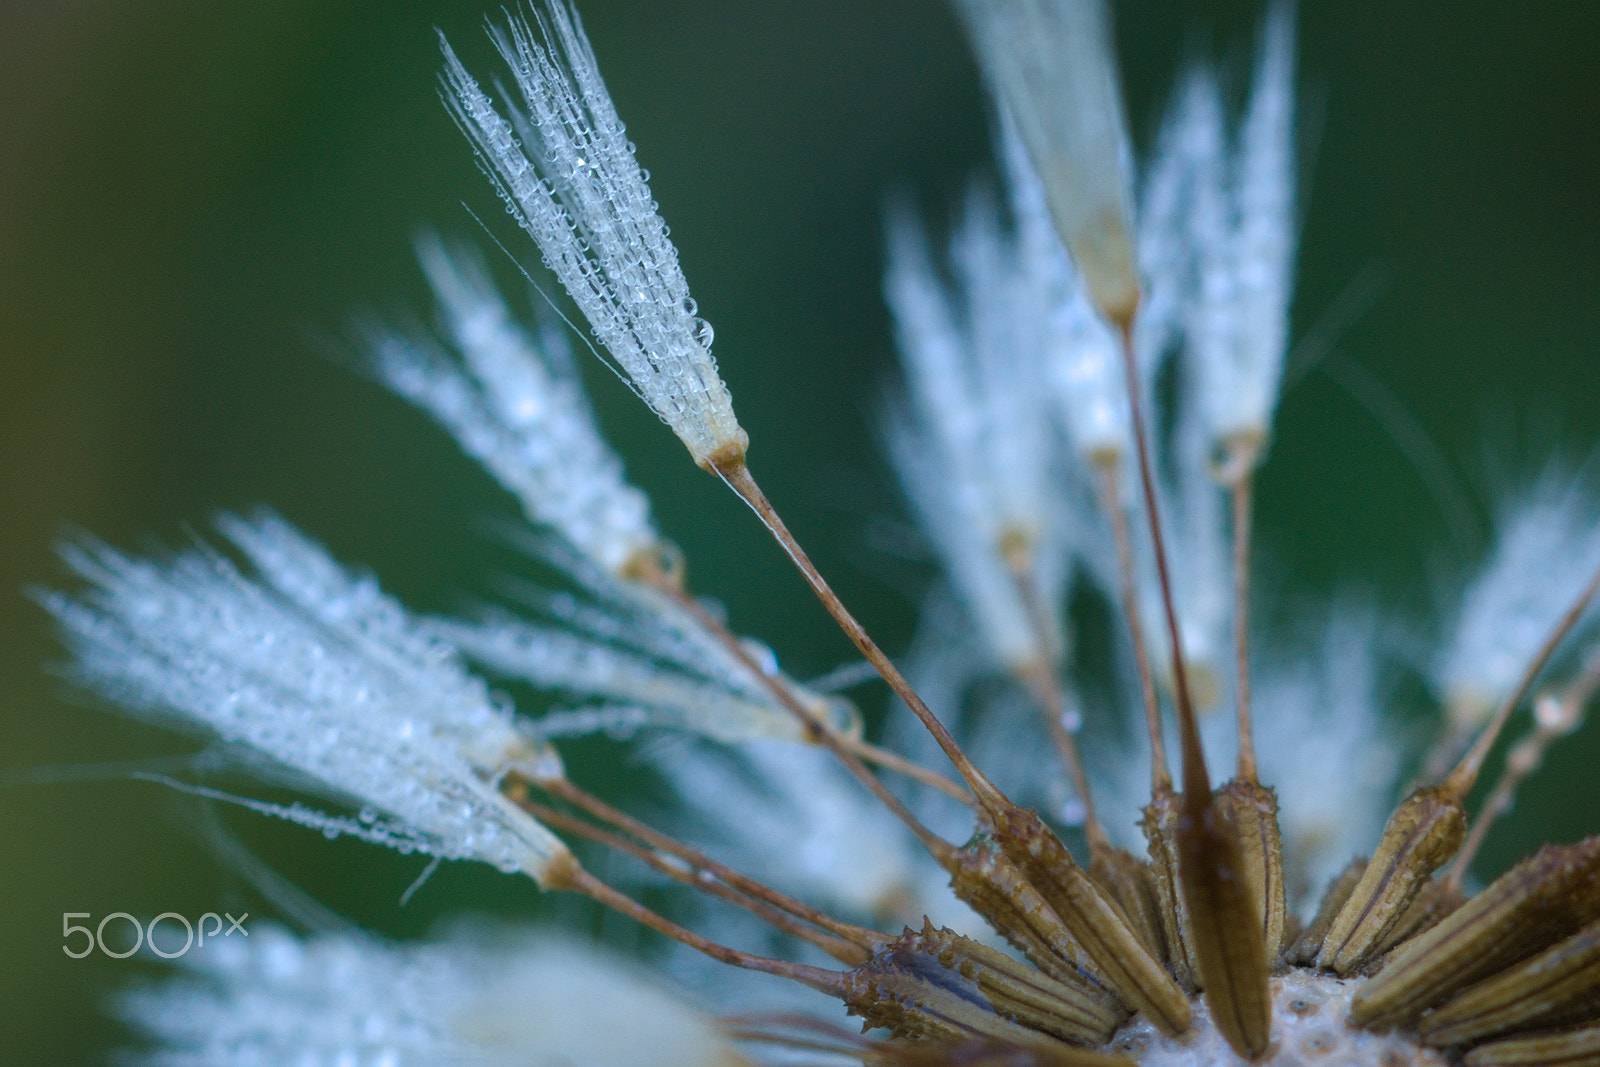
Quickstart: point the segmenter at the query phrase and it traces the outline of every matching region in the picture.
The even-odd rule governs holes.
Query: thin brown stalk
[[[1234,609],[1233,630],[1237,679],[1236,684],[1237,729],[1238,737],[1237,777],[1253,784],[1259,784],[1251,718],[1251,693],[1249,663],[1248,611],[1250,582],[1250,547],[1252,531],[1254,446],[1230,443],[1228,463],[1233,515],[1233,577]]]
[[[1472,747],[1442,784],[1442,788],[1461,800],[1470,792],[1485,760],[1511,715],[1520,705],[1561,642],[1578,622],[1600,589],[1600,571],[1598,569],[1564,615],[1525,670],[1516,688],[1500,706],[1491,722],[1485,727]]]
[[[845,991],[842,973],[744,952],[708,939],[664,917],[601,881],[576,865],[563,873],[563,880],[551,887],[579,893],[715,960],[740,968],[792,979],[826,994],[843,999]]]
[[[820,931],[773,907],[737,891],[718,880],[702,877],[699,869],[614,833],[550,807],[523,797],[512,796],[514,802],[545,825],[572,833],[633,857],[662,874],[747,911],[774,927],[821,949],[848,966],[860,966],[871,954],[858,944]]]
[[[1088,779],[1075,739],[1064,723],[1067,707],[1058,673],[1046,663],[1034,663],[1021,672],[1040,709],[1060,763],[1068,775],[1084,807],[1084,828],[1091,850],[1110,848],[1110,842],[1095,812]]]
[[[1171,788],[1171,777],[1166,762],[1158,696],[1148,651],[1145,642],[1138,600],[1132,544],[1121,497],[1120,474],[1115,457],[1096,462],[1096,467],[1100,475],[1100,491],[1102,507],[1110,519],[1118,561],[1120,593],[1124,615],[1128,622],[1136,665],[1139,677],[1151,750],[1152,786],[1154,792]]]
[[[1484,804],[1446,878],[1449,885],[1459,891],[1468,870],[1494,822],[1509,809],[1519,786],[1541,766],[1545,752],[1555,741],[1573,732],[1581,723],[1584,708],[1600,687],[1600,646],[1590,652],[1578,677],[1561,694],[1541,697],[1536,707],[1543,708],[1545,700],[1552,702],[1548,712],[1536,712],[1538,726],[1514,747],[1507,757],[1505,770]]]
[[[1238,838],[1212,791],[1187,677],[1147,440],[1130,322],[1122,325],[1123,360],[1140,474],[1170,643],[1175,700],[1179,722],[1183,776],[1182,806],[1176,823],[1177,873],[1189,921],[1186,941],[1215,1024],[1234,1051],[1252,1061],[1265,1051],[1270,1041],[1271,1011],[1265,941],[1254,894],[1244,882],[1246,869]]]
[[[839,1055],[855,1054],[872,1046],[875,1042],[818,1019],[801,1015],[773,1015],[769,1016],[725,1016],[718,1019],[718,1025],[724,1034],[735,1040],[779,1045],[787,1048],[827,1052]]]
[[[754,511],[798,569],[822,604],[862,655],[873,665],[895,693],[919,719],[985,808],[995,813],[1002,813],[1011,807],[1010,801],[967,757],[951,733],[918,696],[898,669],[845,606],[811,561],[750,473],[742,453],[711,458],[710,467]]]
[[[829,749],[845,766],[864,785],[922,840],[933,836],[891,792],[863,765],[850,740],[834,731],[800,700],[784,680],[769,673],[756,663],[740,639],[682,587],[659,587],[687,612],[755,677],[759,679],[777,701],[806,727],[808,739]],[[895,763],[897,768],[915,779],[934,786],[969,805],[974,801],[969,793],[943,776],[880,749],[872,751]]]
[[[597,820],[621,830],[650,846],[711,874],[733,888],[751,897],[764,902],[837,936],[869,950],[889,941],[884,935],[845,923],[780,892],[713,859],[697,849],[678,841],[617,809],[563,778],[533,783],[546,792],[575,806]]]
[[[1047,608],[1038,595],[1030,554],[1024,550],[1006,553],[1006,561],[1033,630],[1039,657],[1018,672],[1031,691],[1040,710],[1058,757],[1084,807],[1084,827],[1091,849],[1110,848],[1109,841],[1096,815],[1088,779],[1075,738],[1064,722],[1067,711],[1065,692],[1060,676],[1052,660],[1055,641]]]
[[[1139,377],[1130,323],[1122,326],[1122,353],[1138,467],[1157,571],[1170,648],[1175,700],[1180,736],[1184,792],[1210,798],[1209,778],[1190,691],[1176,611],[1147,439]]]
[[[936,790],[967,806],[972,806],[977,802],[969,791],[946,776],[912,761],[892,751],[870,743],[859,737],[836,735],[847,748],[865,761],[895,772]]]

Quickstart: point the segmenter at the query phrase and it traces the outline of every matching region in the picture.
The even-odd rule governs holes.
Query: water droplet
[[[358,814],[358,820],[363,824],[370,825],[376,821],[378,817],[377,812],[372,807],[362,807]]]
[[[712,344],[714,336],[714,329],[708,321],[702,318],[694,317],[692,321],[691,328],[693,339],[703,348],[709,350]]]
[[[751,638],[744,638],[740,642],[745,651],[760,670],[767,677],[773,677],[778,674],[779,664],[775,653],[768,645]]]
[[[697,303],[692,296],[684,296],[682,303],[683,311],[688,316],[693,317],[697,315],[698,311],[698,307]]]

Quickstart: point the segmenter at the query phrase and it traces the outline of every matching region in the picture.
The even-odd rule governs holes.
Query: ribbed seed
[[[1367,863],[1365,858],[1355,858],[1330,882],[1321,899],[1317,912],[1312,921],[1284,953],[1283,962],[1297,966],[1310,966],[1317,958],[1327,933],[1364,873]]]
[[[1478,1047],[1468,1052],[1463,1061],[1466,1067],[1590,1067],[1600,1067],[1600,1029],[1585,1029],[1565,1033],[1540,1035],[1503,1040]]]
[[[1235,778],[1217,792],[1216,800],[1224,806],[1228,820],[1235,830],[1244,867],[1245,879],[1256,896],[1258,913],[1263,933],[1266,960],[1269,967],[1275,962],[1282,947],[1287,913],[1283,875],[1283,856],[1275,791],[1256,782]]]
[[[1460,907],[1466,900],[1465,894],[1449,879],[1434,878],[1424,885],[1391,930],[1374,948],[1370,966],[1376,972],[1387,960],[1386,955],[1412,938],[1430,929]]]
[[[1600,1017],[1600,923],[1591,923],[1573,936],[1506,971],[1478,983],[1422,1017],[1417,1028],[1426,1044],[1441,1046],[1459,1045],[1514,1031],[1555,1028]]]
[[[1376,852],[1325,937],[1316,965],[1346,977],[1376,955],[1374,950],[1403,915],[1412,900],[1440,865],[1449,860],[1459,848],[1467,826],[1464,812],[1455,795],[1437,786],[1418,790],[1400,804],[1389,819]]]
[[[1124,1003],[1139,1011],[1163,1032],[1173,1036],[1189,1028],[1191,1013],[1188,1000],[1163,967],[1121,919],[1112,903],[1033,811],[1012,806],[1003,813],[1005,824],[994,828],[995,840],[1076,938],[1111,989]]]
[[[1156,892],[1163,937],[1164,959],[1170,973],[1182,988],[1193,992],[1197,984],[1186,941],[1187,921],[1179,885],[1175,836],[1178,814],[1178,796],[1170,787],[1153,789],[1151,803],[1144,809],[1141,824],[1150,857],[1150,869]]]
[[[1389,961],[1352,999],[1351,1017],[1355,1024],[1373,1029],[1408,1024],[1453,993],[1538,952],[1600,918],[1600,836],[1569,846],[1548,846],[1501,877],[1438,924],[1400,948]]]
[[[1165,958],[1164,937],[1156,885],[1150,866],[1124,850],[1104,846],[1098,848],[1091,846],[1089,875],[1106,892],[1134,933],[1157,959]]]
[[[953,854],[949,867],[951,886],[957,897],[979,914],[1042,971],[1066,985],[1081,988],[1085,995],[1097,996],[1108,1008],[1127,1011],[1110,991],[1071,932],[988,834],[978,834]]]
[[[927,922],[920,933],[908,929],[844,978],[844,998],[848,1011],[900,1038],[954,1041],[981,1039],[1024,1046],[1103,1045],[1125,1016],[1035,970],[975,941]]]
[[[1217,796],[1212,796],[1195,805],[1185,796],[1180,812],[1176,836],[1181,893],[1187,909],[1190,953],[1215,1025],[1235,1052],[1249,1060],[1259,1057],[1270,1043],[1271,1013],[1268,967],[1262,930],[1262,913],[1240,846],[1238,829],[1228,818],[1228,806]]]

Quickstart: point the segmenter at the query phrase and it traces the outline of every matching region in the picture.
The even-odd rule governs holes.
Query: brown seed
[[[1276,961],[1271,961],[1271,969],[1274,974],[1283,973],[1289,966],[1283,955],[1297,940],[1305,929],[1304,925],[1295,913],[1286,909],[1282,940],[1283,948]]]
[[[1400,948],[1352,1000],[1351,1019],[1358,1025],[1374,1029],[1407,1024],[1453,993],[1534,954],[1600,918],[1600,837],[1593,837],[1572,846],[1548,846],[1501,877],[1445,919]]]
[[[1459,1045],[1514,1031],[1555,1028],[1600,1017],[1600,923],[1591,923],[1573,936],[1506,971],[1478,983],[1422,1017],[1417,1028],[1425,1043],[1438,1046]]]
[[[1109,987],[1122,1001],[1142,1013],[1163,1032],[1173,1036],[1189,1028],[1191,1013],[1188,999],[1159,962],[1119,916],[1117,909],[1033,811],[1013,806],[1002,813],[1005,825],[994,826],[994,836],[1009,858],[1073,934]]]
[[[1269,1047],[1271,1026],[1271,1003],[1261,910],[1239,842],[1239,830],[1228,818],[1228,806],[1214,795],[1198,802],[1186,793],[1180,811],[1176,836],[1181,893],[1187,910],[1189,947],[1201,987],[1215,1024],[1233,1050],[1246,1059],[1256,1059]]]
[[[953,891],[1041,970],[1061,982],[1099,1000],[1108,1007],[1126,1012],[1067,927],[987,834],[976,834],[963,848],[953,851],[947,864]]]
[[[1466,1067],[1592,1067],[1600,1066],[1600,1029],[1585,1029],[1564,1033],[1540,1035],[1503,1040],[1478,1047],[1468,1052],[1463,1061]]]
[[[1315,961],[1328,931],[1359,881],[1367,865],[1367,859],[1355,858],[1330,882],[1322,897],[1315,917],[1284,953],[1283,962],[1295,966],[1309,966]]]
[[[845,974],[842,995],[849,1013],[863,1018],[870,1027],[886,1027],[893,1037],[957,1042],[979,1039],[1023,1047],[1062,1047],[1062,1043],[1093,1046],[1103,1044],[1126,1016],[1001,953],[926,921],[920,933],[909,930],[874,952],[868,962]]]
[[[1326,935],[1316,965],[1346,977],[1375,955],[1375,948],[1402,917],[1407,907],[1438,867],[1447,861],[1459,848],[1466,829],[1465,814],[1455,794],[1437,786],[1417,790],[1391,814],[1375,854]]]
[[[1167,968],[1180,986],[1192,993],[1198,986],[1185,941],[1187,924],[1178,878],[1177,849],[1175,839],[1179,802],[1178,794],[1169,785],[1153,789],[1151,802],[1144,810],[1141,825],[1151,859],[1150,868],[1156,894]]]
[[[1465,903],[1465,896],[1458,886],[1447,878],[1434,878],[1424,885],[1391,930],[1375,947],[1370,969],[1376,973],[1387,961],[1387,955],[1410,939],[1430,929]]]
[[[1269,966],[1276,961],[1283,944],[1287,911],[1286,907],[1282,848],[1275,791],[1254,781],[1235,778],[1218,791],[1216,799],[1224,808],[1237,836],[1247,882],[1255,894],[1264,938],[1265,953]]]
[[[1089,872],[1091,878],[1105,891],[1135,934],[1158,959],[1164,958],[1164,939],[1155,879],[1150,866],[1124,850],[1106,846],[1096,847],[1091,844]]]

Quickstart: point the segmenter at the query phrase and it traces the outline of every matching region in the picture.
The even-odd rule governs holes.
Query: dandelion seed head
[[[372,367],[394,391],[431,413],[548,533],[511,536],[571,581],[561,592],[504,579],[502,600],[459,618],[419,618],[271,514],[218,522],[246,566],[204,546],[155,562],[86,542],[64,552],[88,590],[40,597],[65,630],[79,679],[135,711],[222,740],[266,780],[346,805],[355,815],[242,797],[141,772],[189,793],[434,858],[475,858],[583,894],[713,958],[761,973],[701,984],[725,1011],[775,975],[841,994],[852,1013],[896,1025],[893,1039],[1004,1034],[985,1054],[1027,1056],[1035,1033],[1072,1038],[1152,1065],[1455,1062],[1418,1044],[1474,1013],[1461,1004],[1551,954],[1592,964],[1599,844],[1548,850],[1463,904],[1471,842],[1453,872],[1433,877],[1465,834],[1464,804],[1443,787],[1414,795],[1384,821],[1406,754],[1387,714],[1394,626],[1361,597],[1328,600],[1301,635],[1247,630],[1250,473],[1265,457],[1287,347],[1296,242],[1293,15],[1282,3],[1265,18],[1243,114],[1230,115],[1215,68],[1194,62],[1173,97],[1133,207],[1131,168],[1105,6],[1092,0],[958,0],[997,104],[1004,197],[974,181],[941,248],[903,204],[890,207],[885,288],[905,371],[882,420],[888,451],[939,565],[905,669],[934,712],[896,684],[928,733],[891,714],[884,749],[867,744],[855,706],[789,679],[773,646],[731,633],[719,604],[695,598],[593,419],[560,333],[520,327],[473,255],[424,237],[418,253],[437,300],[440,341],[371,329]],[[300,939],[267,925],[255,937],[178,964],[182,977],[118,998],[120,1014],[162,1043],[150,1063],[401,1062],[744,1065],[706,1017],[589,954],[530,936],[395,945],[345,931]],[[747,443],[664,224],[573,8],[556,0],[489,30],[515,81],[516,99],[494,100],[444,43],[446,104],[616,370],[705,465],[734,485]],[[1467,590],[1431,676],[1464,723],[1511,691],[1573,589],[1600,564],[1597,514],[1588,482],[1557,469],[1502,509],[1492,553]],[[1184,808],[1171,834],[1158,816],[1168,775],[1124,733],[1134,695],[1133,640],[1089,664],[1072,659],[1068,617],[1124,614],[1174,696],[1183,671],[1198,705],[1241,711],[1184,721]],[[551,740],[601,734],[631,744],[665,789],[657,813],[680,842],[570,782]],[[528,811],[656,872],[633,888],[688,886],[705,938],[591,874]],[[1544,693],[1505,763],[1511,776],[1531,774],[1550,741],[1581,723],[1585,681]],[[1151,410],[1147,499],[1128,492],[1132,399]],[[1108,553],[1106,519],[1153,531],[1159,511],[1174,577],[1156,582],[1153,537]],[[556,701],[541,717],[520,718],[463,660]],[[964,992],[1003,972],[1030,990],[1022,1014]],[[841,1043],[874,1066],[945,1048]],[[945,755],[957,765],[979,805],[926,767]],[[891,681],[895,672],[834,602],[846,631]],[[1516,782],[1506,778],[1474,830],[1509,805]],[[1308,923],[1279,942],[1283,899]],[[1166,753],[1160,696],[1152,691],[1150,734]],[[755,510],[806,569],[770,505]],[[950,932],[1018,943],[1001,956]],[[1133,828],[1146,802],[1147,864]],[[1090,857],[1079,871],[1055,830]],[[812,901],[879,930],[819,914]]]

